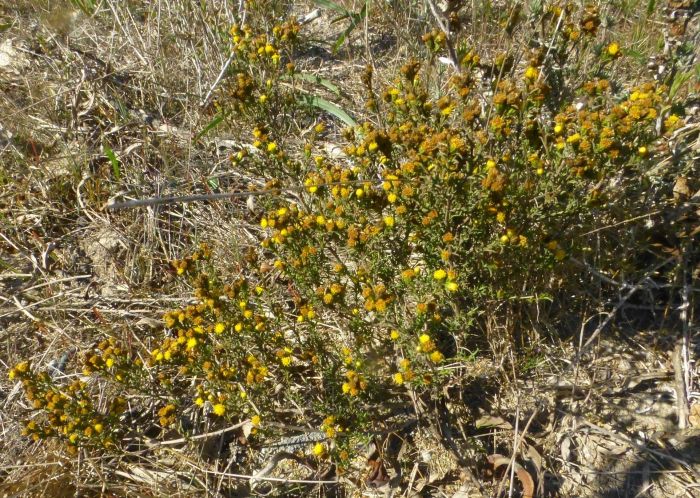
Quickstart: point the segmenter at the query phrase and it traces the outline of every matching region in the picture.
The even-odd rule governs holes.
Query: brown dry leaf
[[[529,473],[521,465],[514,461],[513,463],[516,475],[522,486],[523,490],[522,494],[523,498],[534,498],[534,492],[535,488],[533,480]],[[507,467],[510,462],[510,458],[504,456],[499,454],[494,454],[487,457],[488,462],[492,467],[494,471],[503,466]]]
[[[475,424],[477,429],[486,428],[497,428],[509,430],[512,430],[513,428],[511,424],[503,418],[489,415],[486,415],[476,420]]]
[[[690,408],[690,413],[688,419],[691,426],[696,428],[700,428],[700,403],[694,403]]]
[[[368,460],[369,470],[368,475],[365,481],[367,485],[374,488],[378,488],[387,484],[390,479],[388,475],[382,459],[380,458]]]
[[[678,176],[673,187],[673,194],[675,200],[685,200],[690,197],[691,193],[689,188],[687,179],[682,176]]]

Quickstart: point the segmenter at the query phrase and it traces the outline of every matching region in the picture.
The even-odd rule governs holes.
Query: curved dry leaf
[[[513,462],[516,475],[522,486],[523,490],[522,494],[523,498],[534,498],[534,491],[535,489],[533,480],[529,473],[521,465],[516,462]],[[499,454],[494,454],[487,457],[488,462],[492,467],[494,471],[503,466],[507,467],[510,463],[511,459]]]
[[[376,488],[386,485],[390,479],[388,475],[382,459],[380,458],[367,460],[370,467],[368,475],[365,481],[368,486]]]
[[[485,415],[476,420],[475,425],[477,429],[486,428],[497,428],[511,430],[513,429],[512,425],[507,421],[503,418],[489,415]]]

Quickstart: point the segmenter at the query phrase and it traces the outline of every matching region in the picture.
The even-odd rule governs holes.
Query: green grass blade
[[[315,107],[324,111],[339,119],[349,126],[356,126],[357,124],[355,120],[344,110],[337,105],[320,97],[312,95],[303,95],[299,97],[299,101],[307,105]]]
[[[351,14],[351,21],[350,25],[346,29],[339,37],[336,41],[333,46],[333,52],[336,53],[348,37],[357,26],[363,21],[366,16],[366,11],[367,6],[366,2],[359,14]]]
[[[103,147],[106,155],[110,161],[112,167],[112,171],[114,176],[117,181],[119,181],[121,177],[120,167],[120,163],[115,154],[113,150],[105,143]]]
[[[223,121],[226,116],[226,113],[219,113],[197,134],[194,140],[196,142],[203,136],[210,131],[219,125]]]
[[[340,96],[342,92],[339,87],[329,80],[312,74],[306,73],[295,73],[293,76],[283,75],[282,79],[286,80],[291,79],[297,79],[305,81],[319,85],[324,87],[335,94]]]
[[[654,12],[656,5],[656,1],[654,0],[649,0],[647,4],[647,7],[646,12],[648,17],[650,17]]]
[[[325,8],[339,12],[344,14],[349,15],[350,13],[346,8],[329,0],[314,0],[315,4]]]

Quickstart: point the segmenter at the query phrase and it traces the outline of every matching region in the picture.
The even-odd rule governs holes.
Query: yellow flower
[[[220,322],[215,324],[214,330],[216,334],[220,334],[224,332],[226,328],[225,324]]]
[[[436,280],[440,280],[444,279],[447,275],[447,272],[443,269],[437,269],[433,274],[433,278]]]
[[[105,362],[107,368],[112,368],[115,362],[113,358],[108,358]]]
[[[324,455],[325,453],[325,447],[322,443],[318,442],[314,446],[312,451],[315,456],[320,457]]]
[[[252,418],[251,416],[251,422],[254,427],[258,427],[260,425],[261,421],[261,420],[260,416],[256,415],[255,414]]]
[[[385,216],[383,220],[385,225],[389,228],[393,227],[395,222],[394,217],[390,216]]]
[[[524,75],[525,79],[531,80],[535,80],[539,75],[539,72],[535,67],[529,66],[526,70]]]
[[[430,336],[427,334],[421,334],[423,335],[419,336],[419,343],[423,345],[428,344],[431,340]]]
[[[103,424],[99,423],[96,423],[93,427],[96,433],[100,434],[103,430]]]
[[[387,200],[391,203],[395,203],[397,199],[397,195],[394,193],[390,193],[389,195],[388,193]]]
[[[642,146],[638,148],[638,151],[639,155],[644,156],[648,153],[648,151],[647,147],[643,146]]]
[[[398,340],[400,336],[400,333],[396,330],[392,330],[390,333],[390,338],[395,341],[396,340]]]
[[[563,130],[564,128],[562,124],[558,123],[554,126],[554,131],[556,134],[560,134]]]
[[[607,48],[607,52],[610,56],[614,57],[618,55],[619,53],[619,47],[618,43],[614,42],[610,44],[609,44]]]
[[[195,348],[197,344],[197,339],[192,337],[187,340],[187,344],[186,346],[188,350],[191,350]]]
[[[213,406],[213,413],[218,416],[222,416],[226,413],[226,408],[223,404],[219,403]]]
[[[268,99],[267,95],[263,94],[261,94],[258,99],[261,104],[264,104]]]
[[[404,382],[404,377],[402,373],[398,372],[393,375],[393,379],[394,383],[398,385],[402,385]]]
[[[197,399],[196,397],[195,403],[197,406],[202,407],[204,404],[204,399],[200,397],[198,397]]]
[[[459,288],[458,284],[457,283],[452,281],[448,281],[445,285],[446,290],[447,290],[450,292],[454,292],[458,290]]]
[[[277,144],[274,142],[269,142],[267,146],[267,151],[271,153],[275,152],[277,148]]]
[[[364,190],[362,188],[358,188],[355,192],[356,197],[360,198],[363,197],[364,193]]]
[[[575,133],[566,138],[566,142],[572,144],[578,143],[581,139],[581,135],[579,133]]]
[[[444,355],[440,352],[436,350],[437,351],[433,351],[430,355],[430,358],[432,362],[437,363],[441,362],[444,358]]]

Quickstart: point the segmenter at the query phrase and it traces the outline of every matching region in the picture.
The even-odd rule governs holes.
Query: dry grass
[[[200,138],[196,137],[217,114],[214,103],[203,104],[227,59],[228,28],[245,12],[237,3],[222,1],[101,1],[89,15],[70,2],[22,0],[0,7],[0,367],[0,490],[7,496],[241,496],[267,492],[289,496],[380,496],[493,496],[500,479],[484,477],[486,454],[515,452],[538,482],[540,496],[700,496],[700,410],[687,428],[679,429],[678,415],[684,401],[698,408],[697,324],[698,241],[656,240],[645,279],[631,281],[623,272],[607,277],[586,262],[579,293],[551,303],[524,304],[521,316],[489,316],[482,324],[490,351],[459,371],[437,406],[410,406],[411,413],[430,415],[380,440],[391,476],[403,473],[378,492],[368,488],[364,458],[335,484],[325,468],[312,469],[301,457],[288,458],[257,482],[250,477],[270,462],[270,456],[254,455],[220,426],[206,426],[212,435],[193,442],[172,443],[179,434],[162,434],[151,439],[152,446],[104,454],[82,451],[72,456],[57,442],[36,443],[20,435],[20,422],[31,410],[18,383],[8,380],[6,371],[24,359],[41,368],[65,364],[62,380],[79,378],[79,353],[107,336],[152,349],[162,327],[162,312],[188,301],[190,289],[174,277],[168,262],[185,254],[203,240],[210,242],[223,279],[239,275],[241,256],[258,245],[257,226],[261,209],[245,196],[222,202],[176,203],[115,211],[104,210],[108,201],[238,190],[265,183],[232,168],[228,156],[247,141],[251,130],[233,117]],[[367,20],[351,34],[351,42],[334,54],[330,47],[343,27],[328,10],[310,24],[298,66],[342,85],[346,109],[362,109],[361,71],[372,63],[378,84],[390,80],[400,65],[421,49],[420,37],[434,22],[428,3],[394,1],[373,5]],[[634,51],[617,69],[633,81],[646,72],[652,54],[662,53],[671,8],[659,4],[647,15],[644,9],[655,2],[598,2],[613,38],[633,41]],[[476,1],[464,8],[465,43],[485,53],[508,52],[523,41],[522,32],[535,28],[537,3]],[[311,3],[261,2],[249,8],[249,15],[303,16],[315,8]],[[697,80],[688,92],[688,136],[695,137],[680,154],[698,155]],[[697,223],[697,193],[689,192],[688,209],[648,218],[662,224]],[[682,382],[690,389],[680,404],[672,357],[675,344],[682,344]],[[504,28],[520,4],[524,30],[514,38]],[[290,148],[306,131],[301,122],[289,122]],[[652,272],[660,254],[672,259],[674,271]],[[685,40],[698,42],[697,15],[689,18]],[[697,75],[697,42],[684,63]],[[326,141],[339,140],[341,125],[333,124]],[[107,399],[103,384],[92,381],[100,400]],[[214,89],[212,102],[222,97],[224,82]],[[362,9],[360,3],[342,2],[353,13]],[[606,279],[615,281],[620,292],[610,292]],[[119,160],[118,168],[110,161],[111,150]]]

